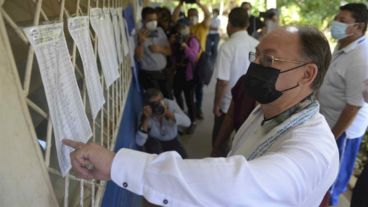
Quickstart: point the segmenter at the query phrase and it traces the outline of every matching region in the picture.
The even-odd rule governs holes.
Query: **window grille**
[[[64,32],[67,42],[71,60],[74,66],[79,88],[87,115],[89,119],[93,132],[93,136],[91,140],[104,146],[112,150],[114,147],[123,110],[130,86],[132,75],[130,67],[130,58],[124,57],[123,63],[119,65],[119,69],[120,77],[108,88],[106,88],[99,60],[97,59],[101,83],[104,89],[104,96],[106,102],[94,121],[89,108],[85,82],[84,81],[84,72],[82,62],[76,46],[67,29],[67,18],[74,16],[88,16],[91,8],[105,8],[103,7],[114,8],[124,7],[133,0],[14,0],[0,0],[0,12],[5,24],[0,26],[1,30],[5,30],[8,35],[11,47],[11,51],[6,51],[12,54],[18,73],[23,92],[22,96],[27,104],[29,113],[38,139],[34,143],[42,142],[45,143],[45,148],[40,147],[44,160],[45,165],[49,173],[55,196],[58,200],[60,206],[99,206],[101,202],[105,187],[105,181],[91,181],[81,180],[70,174],[64,177],[61,176],[57,162],[56,151],[54,144],[52,123],[49,116],[47,104],[38,66],[34,51],[30,45],[22,29],[24,27],[33,26],[41,24],[48,21],[60,21],[64,22]],[[92,28],[90,26],[90,34],[96,57],[98,59],[97,50],[97,38]]]

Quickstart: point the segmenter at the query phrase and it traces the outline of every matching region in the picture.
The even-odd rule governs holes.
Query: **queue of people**
[[[346,189],[354,167],[354,163],[368,124],[368,108],[363,91],[368,91],[365,81],[368,77],[368,44],[365,37],[368,21],[368,10],[366,5],[361,3],[349,3],[340,7],[331,25],[331,35],[338,43],[332,55],[327,39],[318,29],[308,26],[279,26],[279,12],[274,8],[261,13],[260,17],[250,16],[251,4],[246,2],[231,10],[228,16],[227,31],[229,38],[219,47],[219,11],[214,9],[211,15],[207,7],[198,0],[194,2],[204,13],[204,19],[199,21],[198,9],[190,8],[185,16],[180,10],[185,2],[181,0],[172,14],[167,8],[154,9],[146,6],[142,12],[142,26],[137,35],[137,45],[135,56],[140,64],[139,80],[144,90],[144,107],[140,116],[136,137],[136,142],[145,152],[121,148],[116,154],[94,143],[86,144],[65,139],[63,143],[76,149],[71,155],[72,165],[78,177],[89,179],[110,179],[123,188],[138,194],[156,205],[171,206],[316,206],[337,205],[339,197]],[[186,151],[180,142],[180,134],[194,132],[198,119],[202,119],[203,84],[195,75],[201,66],[198,61],[204,53],[210,59],[217,74],[214,102],[213,106],[214,122],[212,133],[212,151],[209,159],[187,159]],[[357,186],[354,190],[352,206],[363,206],[367,186],[367,166],[359,179]]]

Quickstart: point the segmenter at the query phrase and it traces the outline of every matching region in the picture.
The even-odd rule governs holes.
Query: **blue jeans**
[[[337,140],[337,144],[339,149],[340,161],[340,167],[338,175],[335,181],[330,190],[330,206],[334,206],[338,204],[340,194],[346,191],[347,186],[354,169],[354,166],[357,155],[358,155],[361,141],[364,136],[364,133],[362,136],[352,139],[347,139],[344,132]]]

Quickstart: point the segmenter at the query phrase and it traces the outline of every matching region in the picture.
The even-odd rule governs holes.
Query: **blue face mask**
[[[344,39],[345,38],[349,36],[351,36],[350,35],[346,33],[346,30],[349,25],[349,24],[342,23],[337,21],[333,21],[331,27],[331,33],[332,37],[338,40]]]

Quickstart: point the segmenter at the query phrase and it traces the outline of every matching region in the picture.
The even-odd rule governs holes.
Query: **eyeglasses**
[[[276,61],[282,62],[297,63],[301,64],[305,63],[301,61],[288,60],[276,58],[274,56],[265,54],[261,54],[252,52],[249,52],[249,61],[252,62],[253,62],[259,57],[260,62],[263,66],[267,67],[271,67],[274,63]]]

